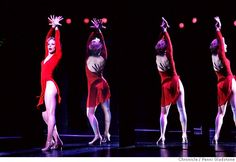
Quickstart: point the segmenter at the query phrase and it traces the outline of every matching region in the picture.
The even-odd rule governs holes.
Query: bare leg
[[[48,112],[47,111],[43,111],[42,114],[42,116],[44,121],[47,125],[48,127]],[[53,140],[53,142],[54,142],[54,141]]]
[[[55,124],[53,131],[53,137],[55,141],[54,141],[56,146],[56,144],[59,144],[63,145],[63,143],[60,138],[58,133],[56,125]],[[48,125],[48,120],[47,111],[43,111],[45,112],[42,112],[42,116],[46,124]]]
[[[161,140],[162,144],[166,143],[165,142],[165,135],[167,123],[168,123],[167,118],[169,111],[171,105],[167,105],[169,106],[161,107],[160,122],[160,129],[161,133],[160,137],[156,143],[158,144]]]
[[[55,125],[56,121],[55,120],[56,100],[57,90],[53,82],[51,81],[47,81],[46,85],[45,96],[45,100],[46,112],[43,113],[43,116],[46,121],[47,119],[47,141],[45,146],[46,147],[41,150],[44,151],[50,150],[53,144],[52,139],[53,141],[53,132]]]
[[[177,100],[177,106],[179,114],[179,118],[181,123],[182,131],[182,143],[188,143],[187,136],[187,118],[185,106],[185,97],[184,88],[181,81],[179,79],[180,90],[180,94],[178,99]]]
[[[103,142],[110,141],[110,134],[109,132],[111,120],[110,104],[110,99],[106,100],[103,104],[102,102],[102,107],[104,114],[105,120],[105,124],[104,137]]]
[[[99,127],[97,119],[95,115],[96,108],[94,107],[87,107],[87,116],[89,120],[91,126],[93,130],[95,136],[93,140],[89,142],[89,144],[93,144],[95,141],[100,140],[100,143],[101,145],[102,137],[100,133]]]
[[[53,136],[55,140],[56,145],[57,144],[59,144],[63,145],[63,144],[62,140],[61,140],[57,130],[57,126],[55,125],[53,132]]]
[[[230,102],[233,115],[233,119],[236,127],[236,82],[234,78],[232,81],[232,95],[230,99]]]
[[[220,132],[223,122],[223,118],[225,114],[226,110],[227,102],[226,104],[218,107],[218,111],[215,121],[215,133],[213,141],[214,142],[217,144],[218,142]]]

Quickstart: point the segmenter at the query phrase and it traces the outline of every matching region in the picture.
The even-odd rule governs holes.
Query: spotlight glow
[[[236,19],[234,22],[234,26],[236,26]]]
[[[88,19],[90,18],[84,18],[84,23],[87,24],[88,24],[90,20]]]
[[[179,28],[182,29],[184,28],[184,23],[179,23]]]
[[[67,24],[71,24],[71,22],[72,22],[70,18],[67,18],[66,21]]]
[[[195,23],[193,24],[197,23],[197,18],[195,17],[193,18],[192,19],[192,23]]]
[[[102,18],[102,23],[107,23],[108,19],[107,21],[107,18]]]

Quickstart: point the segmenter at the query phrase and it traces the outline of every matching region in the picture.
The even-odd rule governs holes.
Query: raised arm
[[[95,31],[91,32],[88,38],[86,46],[86,58],[89,57],[89,45],[92,40],[96,37],[96,33],[94,32]]]
[[[45,43],[45,58],[48,54],[48,46],[47,48],[48,44],[48,38],[50,38],[52,36],[54,29],[55,28],[51,27],[48,32],[46,36]]]
[[[162,35],[163,33],[164,39],[165,39],[167,44],[166,55],[169,60],[171,68],[173,71],[172,70],[173,74],[173,75],[177,75],[176,69],[175,67],[175,63],[173,57],[173,49],[171,40],[168,32],[167,29],[169,26],[166,20],[162,17],[162,22],[161,26],[162,30]]]
[[[64,19],[63,18],[62,16],[58,16],[50,15],[50,17],[48,17],[49,22],[49,26],[50,25],[52,26],[50,30],[54,30],[52,29],[56,30],[54,31],[55,33],[55,41],[56,51],[54,55],[55,55],[54,57],[62,58],[61,57],[62,55],[61,48],[60,35],[59,26],[61,26],[61,25],[60,21]],[[49,32],[46,41],[47,44],[47,39],[52,35],[52,31]]]
[[[90,27],[95,29],[95,31],[91,33],[87,42],[87,48],[92,39],[94,39],[96,37],[100,38],[102,45],[103,45],[101,55],[103,57],[106,59],[107,59],[107,50],[105,41],[102,31],[100,30],[107,27],[103,26],[102,21],[101,19],[97,19],[95,18],[92,20],[91,21],[93,25],[93,26]],[[87,52],[88,54],[88,51]]]
[[[222,63],[226,69],[227,74],[230,75],[232,74],[229,62],[227,58],[226,57],[224,46],[225,46],[224,43],[223,37],[221,31],[220,32],[221,28],[221,23],[219,17],[215,17],[216,23],[215,25],[216,29],[216,35],[218,42],[218,55]]]
[[[100,29],[99,32],[99,33],[101,41],[103,45],[102,51],[101,55],[106,59],[107,59],[107,50],[105,40],[102,32],[101,31]]]
[[[56,51],[55,53],[56,57],[61,58],[62,56],[61,46],[60,35],[60,31],[58,27],[55,27],[55,37]]]

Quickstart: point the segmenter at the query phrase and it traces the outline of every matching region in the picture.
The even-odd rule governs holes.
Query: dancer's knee
[[[93,112],[95,111],[89,108],[87,108],[87,116],[89,119],[94,117],[95,112]]]

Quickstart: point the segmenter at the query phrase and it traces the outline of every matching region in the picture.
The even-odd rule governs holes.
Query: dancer
[[[38,104],[37,103],[37,108],[43,110],[42,115],[43,119],[47,125],[47,138],[45,146],[42,150],[43,151],[47,151],[53,149],[62,149],[63,143],[58,134],[57,128],[56,125],[56,116],[55,118],[57,104],[61,101],[59,88],[56,82],[54,81],[53,76],[54,69],[56,68],[62,56],[61,46],[60,41],[60,32],[58,27],[61,26],[60,21],[63,19],[62,16],[56,16],[52,15],[48,17],[49,23],[50,26],[51,24],[51,28],[48,33],[46,37],[45,44],[45,57],[43,61],[41,63],[41,93]],[[55,32],[55,36],[53,36],[54,31]]]
[[[162,34],[161,32],[162,37],[157,43],[155,47],[157,53],[156,58],[157,69],[158,69],[161,78],[162,90],[161,102],[160,125],[160,137],[157,142],[157,145],[160,141],[163,145],[165,142],[165,135],[167,123],[167,118],[171,104],[177,104],[178,111],[182,129],[182,143],[186,143],[188,142],[187,137],[187,117],[185,107],[185,103],[184,88],[180,79],[176,71],[175,65],[173,57],[173,52],[171,40],[169,35],[167,31],[167,29],[169,26],[167,21],[162,17],[162,24],[161,22]]]
[[[220,132],[223,123],[223,119],[226,111],[227,103],[230,102],[232,111],[233,113],[233,119],[236,126],[236,84],[235,79],[231,71],[230,65],[230,61],[227,58],[225,52],[227,52],[227,46],[223,37],[221,33],[221,22],[219,17],[213,17],[216,21],[215,27],[216,29],[216,39],[213,40],[210,45],[210,49],[212,54],[212,57],[213,67],[217,77],[218,82],[217,85],[218,110],[218,112],[215,121],[215,133],[214,138],[212,142],[216,144],[218,143]]]
[[[91,126],[95,135],[92,141],[89,142],[90,145],[95,143],[96,141],[100,143],[103,142],[110,142],[110,134],[109,132],[111,120],[110,103],[110,90],[109,86],[107,82],[103,76],[103,72],[106,60],[107,60],[107,51],[105,41],[101,30],[105,27],[100,19],[95,18],[90,22],[94,25],[90,27],[96,30],[92,32],[89,37],[87,43],[86,69],[87,83],[88,88],[87,105],[87,116],[89,120]],[[105,128],[103,137],[101,136],[99,128],[99,124],[95,115],[96,108],[100,103],[104,113],[105,121]]]

